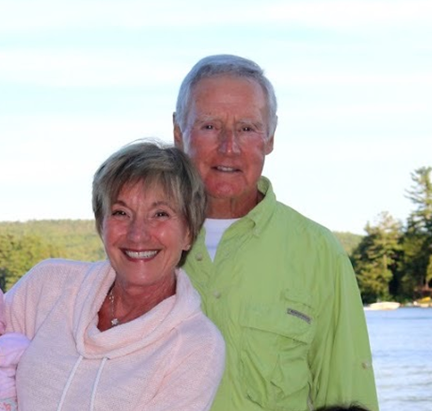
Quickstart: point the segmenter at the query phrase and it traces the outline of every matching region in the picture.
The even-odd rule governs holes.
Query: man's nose
[[[240,147],[237,133],[235,129],[229,129],[227,128],[222,131],[220,138],[219,150],[223,153],[229,155],[236,154],[240,153]]]

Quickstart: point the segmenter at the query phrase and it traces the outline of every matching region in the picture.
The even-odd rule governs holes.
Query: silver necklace
[[[108,295],[109,300],[110,304],[111,318],[110,322],[112,327],[119,325],[120,323],[119,319],[116,317],[115,316],[115,312],[114,299],[113,288],[115,287],[112,287]]]

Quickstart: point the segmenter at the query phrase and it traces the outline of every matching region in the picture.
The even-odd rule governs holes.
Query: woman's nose
[[[146,240],[150,237],[150,229],[148,221],[144,220],[141,220],[136,219],[132,220],[128,228],[128,237],[131,241],[138,242]]]

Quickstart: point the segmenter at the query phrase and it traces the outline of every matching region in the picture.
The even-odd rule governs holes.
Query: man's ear
[[[271,153],[273,151],[274,147],[274,137],[276,130],[278,117],[276,115],[276,123],[271,136],[267,138],[266,142],[265,143],[265,153],[266,155]]]
[[[270,154],[273,150],[274,146],[274,135],[273,135],[267,139],[265,143],[265,153],[266,155]]]
[[[173,127],[174,139],[174,143],[176,147],[183,150],[184,149],[183,142],[183,136],[180,127],[176,121],[176,114],[174,111],[173,116]]]

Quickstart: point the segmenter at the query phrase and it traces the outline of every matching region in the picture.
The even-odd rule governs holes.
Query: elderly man
[[[201,295],[205,312],[218,326],[225,338],[227,346],[227,361],[225,375],[211,411],[309,411],[326,405],[359,403],[374,411],[378,408],[369,342],[363,309],[355,277],[348,257],[330,231],[276,200],[270,181],[261,175],[266,155],[272,152],[277,121],[277,104],[273,87],[257,64],[244,58],[228,55],[215,55],[200,60],[186,76],[181,86],[174,115],[174,142],[189,155],[197,167],[205,183],[209,201],[205,225],[184,266]]]

